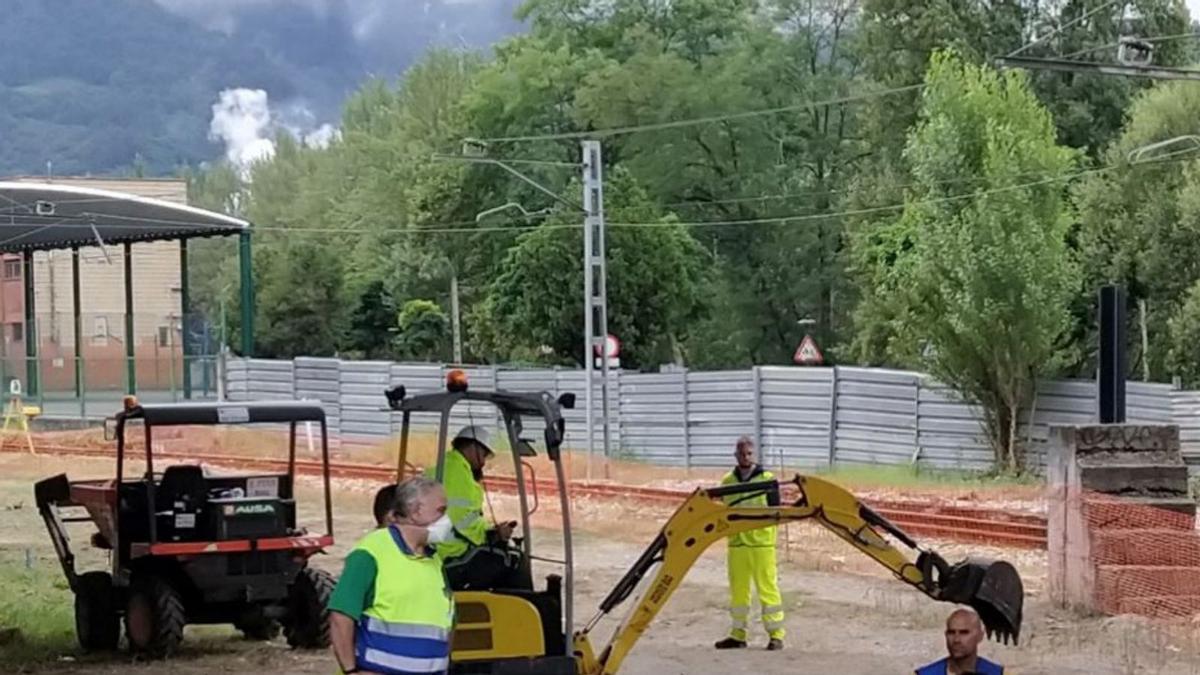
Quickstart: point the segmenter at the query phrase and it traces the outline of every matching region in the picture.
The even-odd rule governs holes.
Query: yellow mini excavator
[[[445,391],[407,396],[403,384],[386,391],[389,408],[402,416],[398,475],[404,475],[414,414],[438,430],[436,475],[441,477],[453,408],[462,403],[453,420],[496,416],[504,424],[513,458],[523,537],[513,540],[511,554],[523,564],[522,587],[455,592],[456,618],[451,657],[453,673],[568,675],[606,675],[616,673],[634,645],[679,586],[699,555],[715,542],[738,532],[790,522],[812,520],[893,572],[896,578],[938,601],[969,605],[978,612],[990,638],[1017,642],[1022,618],[1023,586],[1017,571],[1007,562],[970,559],[951,565],[935,552],[922,547],[908,535],[833,482],[799,474],[789,481],[762,482],[696,490],[683,502],[585,625],[575,627],[573,564],[569,492],[560,454],[566,428],[562,410],[573,408],[575,396],[471,390],[461,369],[448,372]],[[563,573],[548,575],[544,589],[535,589],[528,566],[533,558],[526,457],[534,456],[536,441],[525,437],[526,422],[532,431],[540,431],[544,451],[554,467],[562,517],[563,558],[536,558],[563,567]],[[590,637],[599,620],[622,604],[657,567],[655,575],[637,600],[637,604],[598,653]],[[777,490],[790,483],[800,495],[793,502],[774,507],[728,506],[723,498]],[[885,535],[912,551],[902,553]],[[476,410],[495,407],[484,414]]]

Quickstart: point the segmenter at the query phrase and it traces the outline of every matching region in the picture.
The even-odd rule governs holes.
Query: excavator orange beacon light
[[[458,369],[453,369],[448,372],[446,378],[446,387],[449,392],[457,393],[467,391],[468,387],[468,379],[465,371]]]

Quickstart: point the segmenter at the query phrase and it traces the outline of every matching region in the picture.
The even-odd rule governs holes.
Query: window
[[[23,323],[13,323],[10,324],[12,340],[15,342],[22,342],[24,339],[24,327]]]
[[[158,347],[167,347],[171,346],[171,330],[169,326],[160,326],[158,329]]]
[[[94,346],[107,346],[109,333],[108,326],[107,317],[96,317],[94,320],[94,327],[91,341]]]
[[[22,275],[22,262],[19,260],[4,260],[3,277],[6,279],[19,279]]]

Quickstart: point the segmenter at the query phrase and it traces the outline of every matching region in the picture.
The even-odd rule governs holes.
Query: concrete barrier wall
[[[993,465],[981,411],[952,389],[919,372],[853,367],[812,368],[765,366],[750,369],[706,372],[672,368],[659,373],[610,372],[608,385],[610,455],[665,465],[707,467],[728,466],[735,439],[743,434],[757,439],[769,466],[812,467],[841,463],[911,465],[942,469],[987,470]],[[384,388],[403,383],[412,394],[441,389],[448,365],[346,361],[301,357],[293,361],[230,358],[224,371],[228,399],[307,398],[323,402],[333,433],[347,438],[378,439],[399,431],[400,416],[385,410]],[[1050,426],[1086,424],[1096,421],[1096,385],[1090,380],[1040,382],[1033,405],[1021,414],[1018,432],[1031,466],[1044,466]],[[521,391],[573,392],[577,397],[577,408],[566,412],[568,447],[586,449],[585,373],[577,370],[471,366],[466,369],[473,386]],[[1127,393],[1129,423],[1172,423],[1180,426],[1182,454],[1194,470],[1200,469],[1200,392],[1174,391],[1170,385],[1130,382]],[[494,412],[479,403],[456,410],[451,423],[499,424]],[[600,374],[594,374],[594,452],[603,453]],[[432,428],[438,420],[428,416],[412,420],[417,427]],[[531,422],[526,431],[538,434],[538,426]]]

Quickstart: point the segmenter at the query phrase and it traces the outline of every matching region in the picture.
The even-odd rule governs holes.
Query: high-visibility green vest
[[[486,541],[487,523],[482,515],[485,497],[482,485],[475,479],[471,466],[464,456],[457,449],[449,449],[445,456],[443,474],[441,481],[447,494],[447,512],[454,526],[455,538],[437,546],[439,556],[444,560],[458,557],[464,554],[473,546],[480,546]]]
[[[376,570],[372,604],[365,609],[356,629],[356,660],[359,668],[380,672],[444,673],[449,669],[450,640],[454,617],[453,597],[444,576],[441,560],[434,555],[415,555],[409,552],[396,527],[379,528],[366,536],[355,546],[375,558]]]
[[[730,535],[729,546],[775,546],[777,527],[771,526]],[[759,494],[728,495],[722,498],[725,503],[731,506],[756,507],[774,506],[779,504],[778,491],[765,491]],[[741,480],[736,467],[721,480],[721,486],[770,481],[775,480],[773,474],[756,465],[745,480]]]

